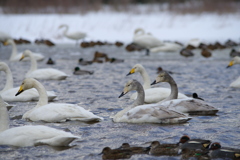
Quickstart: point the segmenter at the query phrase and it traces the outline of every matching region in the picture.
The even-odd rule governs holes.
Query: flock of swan
[[[58,94],[53,91],[46,91],[45,87],[37,80],[67,80],[69,75],[57,69],[51,68],[38,68],[37,64],[45,58],[41,53],[34,53],[29,50],[19,53],[12,39],[9,39],[4,43],[12,45],[12,52],[9,61],[19,61],[23,60],[30,61],[31,66],[24,79],[20,87],[14,87],[13,82],[13,77],[10,67],[4,62],[0,62],[0,70],[6,73],[6,82],[5,86],[0,92],[0,145],[8,145],[21,147],[42,145],[59,146],[68,146],[72,141],[81,137],[65,131],[42,125],[28,125],[19,127],[9,128],[9,116],[6,102],[20,102],[37,101],[36,106],[24,113],[22,119],[30,121],[41,121],[51,123],[63,123],[67,121],[99,122],[103,121],[103,118],[85,109],[77,104],[63,103],[48,103],[56,98]],[[142,64],[135,64],[130,70],[127,76],[139,72],[143,79],[143,84],[134,79],[127,82],[119,98],[131,91],[137,91],[129,97],[134,101],[132,105],[126,107],[114,115],[110,117],[113,122],[140,123],[155,123],[166,124],[185,123],[192,119],[191,115],[214,115],[218,112],[217,108],[201,99],[189,97],[179,92],[177,84],[171,75],[166,71],[160,71],[158,75],[152,83],[150,77]],[[133,39],[134,43],[138,44],[146,48],[147,52],[174,51],[181,49],[183,47],[175,43],[161,42],[149,33],[145,33],[143,29],[137,29]],[[73,34],[68,34],[68,25],[62,25],[58,28],[65,28],[64,35],[69,38],[73,39],[77,41],[86,37],[85,33]],[[228,66],[230,67],[236,64],[240,64],[240,57],[235,56]],[[158,83],[164,82],[168,83],[170,88],[157,87],[153,88],[152,86]],[[240,87],[240,77],[229,86],[233,87]]]

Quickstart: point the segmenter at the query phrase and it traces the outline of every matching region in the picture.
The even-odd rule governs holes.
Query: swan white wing
[[[36,121],[55,122],[63,122],[67,120],[71,120],[90,121],[100,121],[104,118],[95,115],[91,112],[86,110],[83,108],[79,106],[74,104],[60,103],[51,103],[40,107],[34,108],[31,110],[25,113],[23,116],[24,119],[28,119],[32,121]]]
[[[178,99],[167,101],[160,103],[160,104],[164,106],[168,109],[175,110],[179,112],[194,114],[211,114],[209,115],[216,114],[218,111],[219,110],[206,102],[201,100],[190,98],[186,98],[188,99]]]
[[[172,91],[168,88],[151,88],[144,90],[145,92],[145,100],[144,102],[149,104],[150,103],[157,103],[163,100],[169,96],[171,92]],[[178,93],[178,99],[188,98],[187,97],[187,96],[181,93]],[[137,97],[137,93],[135,93],[129,98],[134,99],[138,98]]]
[[[46,68],[42,69],[38,69],[32,72],[28,73],[27,72],[26,78],[30,78],[43,79],[47,80],[48,79],[59,80],[66,79],[67,75],[63,72],[59,70],[51,68]]]
[[[173,51],[177,51],[183,48],[181,45],[175,43],[165,42],[164,42],[162,46],[158,46],[150,49],[151,52],[154,53],[162,51],[170,52]]]
[[[172,110],[168,110],[163,108],[159,105],[153,104],[149,105],[143,105],[135,107],[134,108],[127,111],[122,115],[121,114],[117,114],[113,117],[113,121],[115,122],[119,122],[138,123],[182,123],[186,122],[191,119],[191,118],[183,114]]]
[[[29,146],[33,146],[43,144],[45,144],[53,146],[66,146],[70,143],[75,139],[80,138],[79,136],[75,136],[71,133],[56,129],[45,126],[38,125],[40,126],[24,126],[12,128],[4,131],[0,133],[0,145],[9,145],[22,147]]]
[[[67,33],[66,36],[67,37],[71,39],[75,39],[76,40],[81,39],[86,37],[86,34],[81,32],[76,32],[74,33]]]
[[[15,87],[17,88],[12,88],[1,93],[1,95],[4,101],[12,102],[19,101],[17,102],[33,101],[37,101],[39,99],[39,95],[38,91],[34,88],[27,90],[20,94],[21,95],[16,96],[14,95],[18,92],[19,88],[20,87]],[[55,93],[56,92],[51,91],[47,91],[47,93],[49,101],[52,100],[57,97]]]
[[[230,87],[236,88],[240,88],[240,77],[237,78],[239,79],[237,79],[230,84]]]
[[[149,48],[156,47],[162,45],[162,42],[156,38],[151,35],[145,34],[143,35],[138,35],[134,36],[133,40],[134,42],[135,43],[141,46]]]

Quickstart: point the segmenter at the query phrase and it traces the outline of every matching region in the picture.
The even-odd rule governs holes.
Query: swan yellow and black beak
[[[225,68],[228,68],[234,65],[234,61],[232,61],[234,60],[230,61],[228,66]]]
[[[3,44],[4,46],[9,45],[8,41],[5,41]]]
[[[128,89],[124,88],[123,92],[121,94],[118,98],[120,98],[126,94],[128,93]]]
[[[126,76],[130,75],[134,73],[135,73],[135,68],[132,68],[128,74]]]
[[[21,85],[19,90],[18,91],[15,96],[18,96],[20,94],[24,91],[22,85]]]
[[[24,59],[24,55],[22,55],[19,61],[20,61]]]

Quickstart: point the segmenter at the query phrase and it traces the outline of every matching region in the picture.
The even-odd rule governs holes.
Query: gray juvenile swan
[[[158,103],[162,105],[166,108],[174,110],[185,113],[200,115],[213,115],[217,113],[218,111],[219,110],[204,101],[192,98],[181,99],[177,99],[178,88],[177,85],[174,80],[166,71],[161,71],[155,81],[152,84],[152,85],[160,82],[166,82],[170,84],[171,88],[171,93],[168,98],[162,102]]]
[[[29,125],[12,128],[9,129],[9,116],[4,102],[1,96],[0,97],[0,145],[8,145],[21,147],[32,146],[41,145],[62,146],[68,146],[73,140],[81,138],[78,136],[73,135],[69,132],[67,132],[53,128],[42,125]]]
[[[143,86],[145,93],[145,98],[144,102],[148,104],[153,103],[157,103],[163,100],[169,96],[171,92],[172,91],[168,88],[159,87],[157,88],[151,88],[151,83],[150,78],[144,67],[140,64],[137,64],[133,66],[133,67],[127,75],[130,75],[135,73],[138,72],[140,73],[142,77],[144,82]],[[187,96],[181,93],[178,93],[178,99],[187,98]],[[137,97],[137,93],[135,93],[129,98],[134,99],[138,98]]]
[[[120,98],[121,97],[130,91],[135,90],[138,92],[138,96],[133,105],[127,107],[113,116],[113,121],[116,122],[140,123],[182,123],[186,122],[191,119],[190,117],[186,116],[186,115],[173,110],[163,108],[161,105],[157,104],[153,104],[143,105],[144,103],[144,90],[141,84],[136,80],[131,80],[126,83],[126,84],[122,93],[119,97]]]

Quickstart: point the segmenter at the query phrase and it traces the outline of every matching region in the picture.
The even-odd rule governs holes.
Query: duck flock
[[[56,64],[58,60],[51,57],[47,59],[45,55],[40,53],[36,53],[27,48],[19,54],[17,50],[17,45],[32,43],[23,39],[14,39],[6,34],[1,33],[0,36],[2,43],[0,50],[7,45],[12,45],[12,50],[8,60],[0,61],[0,71],[5,72],[6,79],[5,85],[0,92],[0,145],[6,145],[18,147],[24,147],[44,145],[55,147],[71,146],[72,142],[81,140],[81,134],[76,134],[43,124],[56,123],[61,124],[70,121],[77,121],[96,124],[104,122],[106,118],[92,112],[86,107],[73,103],[57,102],[58,92],[51,90],[47,90],[48,86],[41,82],[50,81],[50,83],[66,81],[72,76],[94,76],[96,70],[83,70],[79,68],[101,63],[112,64],[118,65],[126,62],[124,58],[117,58],[98,50],[92,53],[93,58],[87,60],[81,57],[76,61],[76,65],[73,69],[72,75],[70,75],[56,68]],[[133,78],[125,83],[123,87],[117,89],[122,90],[118,97],[124,100],[129,94],[131,104],[114,114],[107,117],[114,123],[139,124],[146,123],[166,125],[174,125],[190,123],[197,116],[217,116],[219,111],[218,107],[208,102],[208,99],[198,97],[197,93],[186,94],[181,93],[174,75],[182,74],[166,70],[160,67],[156,67],[157,74],[151,82],[147,69],[139,62],[132,66],[124,76]],[[63,34],[65,37],[76,41],[77,46],[83,49],[115,46],[123,49],[133,56],[137,51],[145,54],[141,56],[147,57],[160,52],[176,52],[180,55],[187,58],[192,57],[196,54],[194,50],[199,49],[202,56],[208,58],[212,56],[212,51],[229,48],[231,51],[228,56],[233,58],[226,67],[228,68],[236,64],[240,64],[240,53],[237,48],[239,44],[231,40],[227,40],[224,45],[219,42],[209,44],[205,44],[196,39],[191,40],[187,45],[177,42],[162,41],[153,36],[151,33],[145,33],[144,29],[138,28],[135,30],[132,43],[126,45],[122,42],[117,41],[113,43],[97,41],[83,41],[87,34],[82,32],[68,33],[68,25],[60,25],[59,29],[65,28]],[[109,146],[100,148],[102,151],[98,158],[107,159],[128,159],[137,154],[147,154],[153,158],[164,156],[172,156],[181,157],[181,159],[206,159],[219,158],[240,159],[240,149],[221,146],[220,142],[214,142],[209,139],[191,139],[189,135],[181,135],[177,143],[162,143],[154,138],[151,142],[146,142],[147,146],[138,146],[123,142],[118,148],[112,149]],[[34,123],[14,127],[10,127],[9,112],[17,106],[12,106],[11,103],[19,104],[18,102],[27,103],[35,100],[35,106],[30,106],[22,116],[23,121]],[[11,68],[13,63],[24,63],[20,61],[24,61],[30,65],[21,82],[18,82],[18,88],[12,83],[16,80],[11,71],[18,68]],[[39,45],[43,44],[49,47],[56,47],[57,45],[46,39],[36,39],[34,44]],[[240,77],[231,83],[229,87],[240,88]],[[165,81],[171,88],[161,87],[155,87],[159,83],[164,83]],[[37,66],[43,62],[50,67],[44,69]],[[141,78],[137,80],[132,77],[138,73]],[[34,122],[44,122],[36,125]],[[136,91],[132,94],[127,92]],[[83,40],[79,45],[79,40]]]

